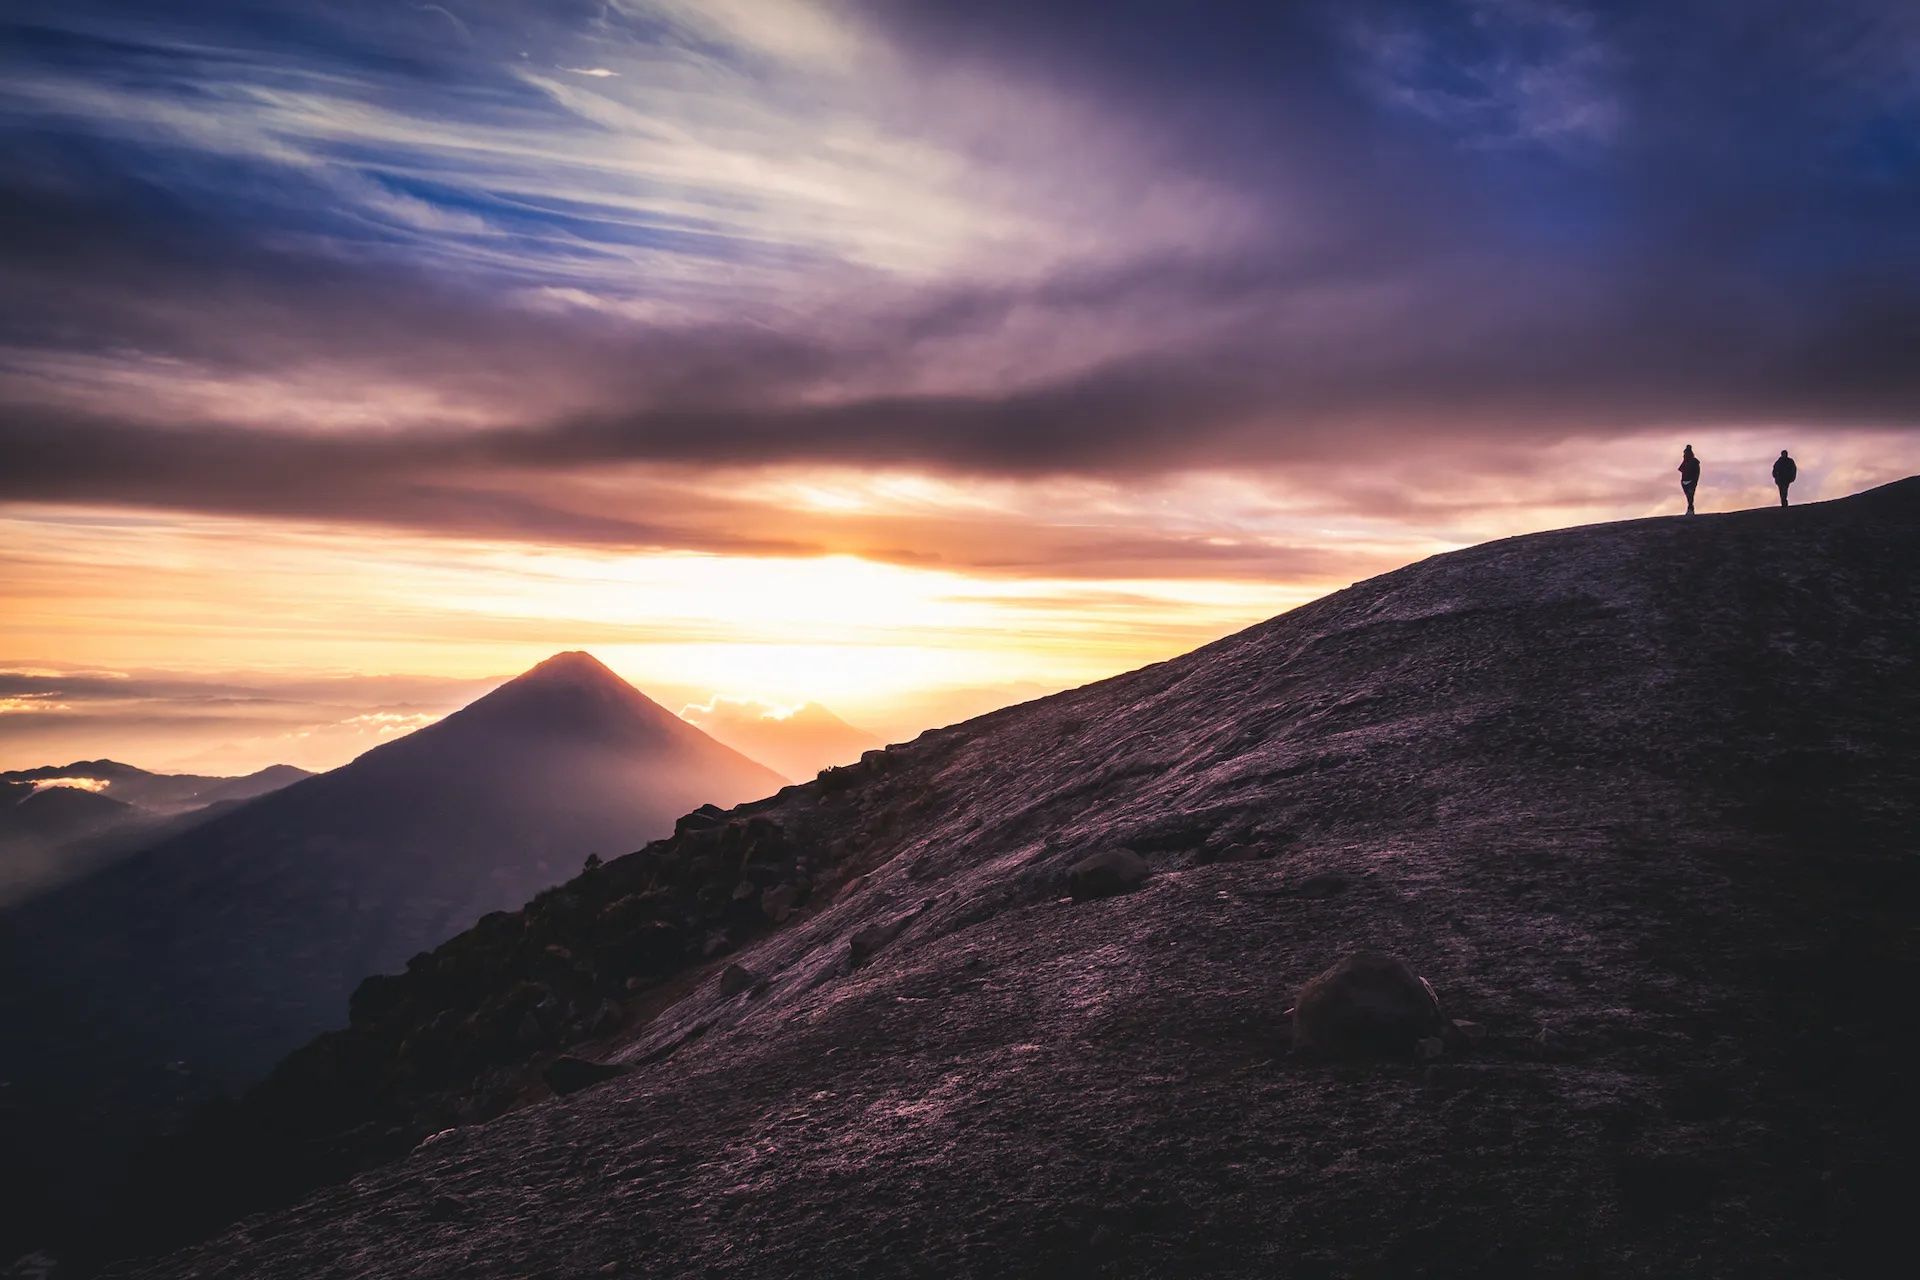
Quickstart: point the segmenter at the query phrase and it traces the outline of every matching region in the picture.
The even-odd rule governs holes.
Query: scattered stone
[[[683,816],[677,821],[675,830],[677,835],[714,828],[725,820],[725,811],[710,802]]]
[[[1460,1047],[1473,1047],[1479,1045],[1485,1039],[1486,1031],[1484,1026],[1477,1022],[1460,1019],[1449,1020],[1446,1030],[1446,1038]]]
[[[622,1008],[612,1000],[603,999],[596,1008],[593,1014],[587,1023],[587,1031],[590,1036],[601,1036],[615,1030],[623,1020]]]
[[[848,959],[851,967],[859,967],[902,932],[910,918],[904,916],[894,920],[868,926],[855,933],[848,941]]]
[[[549,1064],[541,1076],[553,1093],[559,1096],[566,1096],[624,1074],[625,1067],[615,1064],[601,1063],[569,1055],[562,1055]]]
[[[1075,863],[1068,872],[1070,894],[1075,901],[1083,901],[1129,893],[1140,887],[1150,875],[1150,865],[1137,854],[1123,849],[1112,849],[1096,853]]]
[[[745,967],[736,963],[730,963],[722,972],[718,984],[720,993],[723,998],[730,998],[753,987],[758,980],[757,975]]]
[[[791,915],[799,895],[799,885],[790,883],[767,890],[762,894],[761,907],[771,922],[777,925],[785,922]]]
[[[1296,887],[1296,893],[1303,898],[1318,900],[1328,898],[1343,892],[1350,886],[1350,880],[1345,876],[1336,872],[1321,872],[1306,877]]]
[[[817,774],[816,785],[821,793],[829,795],[842,792],[853,786],[858,779],[861,771],[856,766],[830,766]]]
[[[1440,1004],[1430,985],[1401,960],[1377,952],[1362,952],[1349,956],[1309,981],[1301,990],[1293,1011],[1294,1045],[1298,1049],[1331,1054],[1416,1052],[1420,1041],[1439,1037],[1445,1024]]]
[[[473,1216],[473,1209],[461,1198],[443,1193],[434,1196],[426,1207],[426,1215],[431,1222],[464,1222]]]

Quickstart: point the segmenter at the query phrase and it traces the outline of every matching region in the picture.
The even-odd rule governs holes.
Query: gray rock
[[[565,1096],[624,1074],[625,1068],[616,1064],[601,1063],[569,1055],[562,1055],[547,1066],[543,1072],[543,1079],[555,1095]]]
[[[1421,1041],[1440,1036],[1446,1024],[1442,1009],[1430,985],[1399,959],[1372,951],[1351,955],[1309,981],[1300,991],[1293,1013],[1294,1045],[1298,1049],[1330,1054],[1383,1053],[1407,1054],[1415,1052]]]
[[[1345,891],[1350,885],[1347,877],[1337,872],[1321,872],[1305,877],[1295,888],[1299,896],[1310,899],[1323,899],[1334,896]]]
[[[1069,890],[1075,901],[1082,901],[1128,893],[1140,887],[1150,875],[1150,865],[1138,855],[1123,849],[1113,849],[1096,853],[1075,863],[1069,870]]]
[[[852,935],[848,943],[848,961],[851,966],[857,967],[863,964],[901,933],[911,918],[904,916],[894,920],[867,926]]]
[[[721,975],[718,983],[720,994],[725,998],[730,998],[753,987],[758,980],[758,976],[744,966],[734,963],[726,966]]]
[[[797,884],[789,883],[777,886],[764,892],[761,898],[761,907],[773,924],[783,924],[791,915],[799,896],[800,888]]]

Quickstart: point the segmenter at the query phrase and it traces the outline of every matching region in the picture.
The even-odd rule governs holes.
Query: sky
[[[666,705],[824,706],[883,740],[1169,656],[1377,572],[1489,536],[1675,511],[1679,445],[1702,455],[1704,513],[1769,502],[1768,461],[1791,446],[1808,501],[1920,471],[1920,10],[1906,0],[1617,3],[1081,0],[255,0],[12,0],[0,16],[0,769],[105,753],[154,767],[233,771],[279,760],[327,768],[561,649],[587,648]]]

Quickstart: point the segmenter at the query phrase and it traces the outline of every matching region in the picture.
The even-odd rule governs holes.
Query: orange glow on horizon
[[[752,545],[786,543],[813,551],[633,549],[525,538],[478,538],[263,517],[9,505],[0,509],[0,670],[235,675],[264,679],[402,676],[484,682],[511,676],[558,651],[584,647],[669,709],[727,700],[790,708],[812,703],[888,740],[1176,655],[1378,572],[1469,542],[1559,525],[1663,513],[1675,507],[1664,456],[1643,440],[1544,455],[1525,478],[1475,474],[1467,463],[1394,487],[1391,473],[1370,472],[1336,495],[1269,476],[1179,474],[1128,485],[1092,480],[965,482],[939,476],[818,468],[622,478],[597,473],[554,478],[544,496],[583,512],[676,499],[689,520],[730,528]],[[168,714],[202,723],[194,752],[147,748],[157,761],[205,771],[281,761],[326,768],[451,710],[448,704],[317,708],[313,724],[274,734],[247,729],[251,710],[183,702]],[[1804,501],[1897,476],[1904,458],[1882,456],[1871,438],[1801,466]],[[1703,510],[1765,503],[1763,483],[1739,487],[1738,457],[1765,459],[1773,436],[1696,436],[1714,483]],[[0,723],[50,731],[74,716],[72,701],[24,688],[0,692]],[[78,737],[66,759],[114,753],[116,741]],[[49,763],[25,745],[4,754],[14,766]],[[221,716],[236,722],[227,739],[213,731]]]

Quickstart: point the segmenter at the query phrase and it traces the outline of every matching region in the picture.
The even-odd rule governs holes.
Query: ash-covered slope
[[[452,1122],[507,1113],[433,1137],[399,1160],[132,1273],[146,1276],[897,1275],[1721,1275],[1858,1273],[1889,1235],[1910,1141],[1920,752],[1920,484],[1920,480],[1817,506],[1590,527],[1493,543],[1386,574],[1174,661],[947,729],[682,832],[456,938],[401,978],[362,989],[351,1030],[303,1050],[241,1109],[256,1146],[223,1148],[260,1180],[344,1172]],[[1404,955],[1486,1040],[1438,1061],[1326,1062],[1289,1052],[1284,1014],[1305,979],[1361,946]],[[1065,868],[1116,845],[1144,854],[1156,872],[1136,893],[1084,904],[1062,898]],[[537,1068],[566,1043],[627,1071],[569,1098],[540,1101]],[[625,1027],[572,1014],[614,1000]]]

